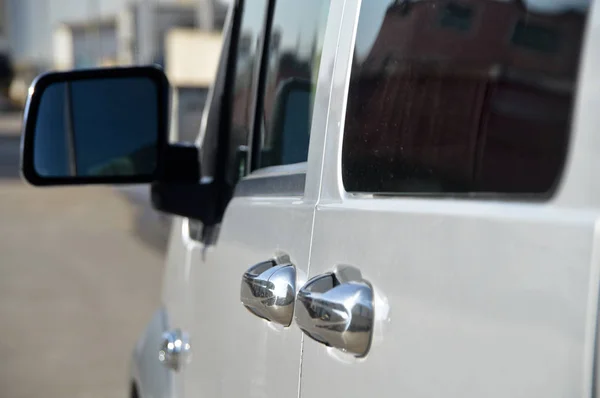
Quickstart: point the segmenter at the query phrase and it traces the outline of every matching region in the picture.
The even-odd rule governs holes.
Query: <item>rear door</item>
[[[314,212],[319,182],[323,138],[322,133],[312,134],[310,121],[313,107],[327,107],[327,102],[315,101],[321,48],[330,4],[322,0],[309,0],[299,3],[294,0],[246,0],[240,2],[241,24],[238,44],[226,175],[229,183],[236,186],[220,226],[192,239],[188,275],[191,286],[189,323],[188,327],[192,348],[192,360],[183,371],[185,397],[297,397],[301,354],[301,331],[291,326],[296,286],[306,280]]]
[[[335,84],[327,133],[323,179],[316,213],[308,283],[299,291],[295,314],[298,326],[307,333],[303,352],[301,397],[575,397],[590,396],[599,262],[595,248],[598,207],[598,93],[591,81],[597,81],[598,37],[597,20],[587,24],[590,2],[468,1],[347,1],[345,7],[334,79]]]

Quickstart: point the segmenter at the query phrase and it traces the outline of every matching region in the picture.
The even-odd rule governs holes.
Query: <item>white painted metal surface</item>
[[[278,327],[258,318],[243,307],[240,301],[240,287],[243,273],[251,266],[280,254],[288,254],[302,281],[306,278],[314,202],[306,198],[254,198],[235,198],[229,206],[221,228],[219,240],[215,246],[206,248],[196,244],[191,253],[192,312],[189,330],[192,337],[193,360],[183,371],[185,382],[184,397],[196,397],[200,395],[215,397],[274,397],[293,396],[297,395],[301,344],[301,331],[294,327],[288,328]]]
[[[350,67],[360,0],[332,1],[321,66],[311,136],[304,197],[239,197],[229,204],[216,246],[205,247],[186,238],[186,221],[175,222],[167,264],[163,297],[171,323],[187,329],[192,337],[193,361],[176,378],[174,396],[248,397],[397,396],[496,397],[594,397],[593,388],[599,268],[597,223],[600,212],[600,142],[596,129],[600,122],[597,66],[600,62],[600,6],[595,2],[590,12],[568,159],[560,188],[548,202],[509,202],[498,200],[401,198],[346,194],[341,183],[341,150]],[[309,277],[329,272],[339,265],[355,265],[375,288],[375,335],[370,352],[365,359],[355,359],[305,338],[294,323],[287,329],[275,327],[249,313],[238,300],[241,275],[252,265],[281,253],[289,254],[301,276],[298,287]]]
[[[207,32],[203,32],[196,29],[174,28],[168,32],[165,39],[166,43],[165,48],[166,72],[170,82],[173,87],[209,87],[213,82],[218,66],[222,43],[222,35],[219,33]]]
[[[316,214],[309,277],[330,271],[337,265],[346,264],[358,267],[375,288],[377,297],[375,335],[369,356],[361,360],[348,357],[311,340],[305,339],[302,368],[301,397],[337,396],[352,397],[376,396],[517,397],[591,397],[594,345],[598,295],[597,221],[599,213],[598,188],[600,144],[597,137],[598,115],[597,67],[600,44],[600,10],[596,3],[591,11],[568,165],[560,190],[554,199],[544,203],[412,198],[379,198],[346,194],[342,187],[340,164],[344,116],[344,104],[348,83],[349,57],[360,0],[347,0],[338,52],[347,62],[339,62],[334,73],[334,87],[324,155],[323,178]]]
[[[325,128],[331,82],[326,67],[321,69],[321,78],[316,94],[316,113],[313,121],[308,163],[313,166],[307,171],[304,197],[262,197],[258,196],[234,198],[228,206],[216,245],[207,247],[196,243],[190,243],[190,256],[185,280],[191,288],[189,300],[190,318],[182,320],[184,329],[190,331],[192,346],[192,361],[181,373],[184,381],[183,394],[178,396],[192,397],[201,396],[224,397],[286,397],[298,395],[302,337],[301,331],[293,324],[288,328],[278,327],[258,318],[245,309],[240,302],[240,287],[242,275],[250,266],[278,255],[288,255],[297,269],[298,278],[297,287],[306,282],[314,211],[319,187]],[[247,178],[263,178],[306,171],[305,167],[291,165],[260,171]],[[327,41],[335,44],[339,31],[335,16],[325,36]],[[336,53],[323,54],[322,64],[332,66]],[[342,3],[337,1],[332,14],[339,15]],[[173,293],[180,282],[173,280],[168,285]]]

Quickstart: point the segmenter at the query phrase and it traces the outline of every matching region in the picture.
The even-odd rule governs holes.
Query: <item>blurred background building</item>
[[[5,359],[0,366],[0,397],[46,398],[67,397],[127,397],[129,386],[126,376],[129,368],[130,351],[160,302],[160,287],[172,217],[153,210],[147,185],[33,189],[21,180],[19,171],[23,105],[32,79],[40,72],[112,65],[159,64],[164,67],[172,87],[171,140],[195,141],[208,91],[213,82],[221,47],[221,33],[228,4],[214,0],[0,0],[0,335],[0,355]]]
[[[18,108],[22,108],[26,99],[28,87],[35,76],[42,72],[53,69],[63,70],[115,65],[158,64],[165,68],[174,89],[174,99],[172,139],[191,141],[196,135],[201,113],[197,111],[203,107],[207,93],[215,73],[220,51],[221,32],[227,11],[227,3],[215,0],[0,0],[0,80],[4,101]],[[185,111],[193,109],[194,113]]]

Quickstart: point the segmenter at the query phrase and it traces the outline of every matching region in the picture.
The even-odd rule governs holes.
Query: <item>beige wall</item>
[[[53,54],[54,60],[54,68],[61,70],[67,70],[73,68],[73,38],[71,29],[65,25],[61,25],[54,31],[53,40],[53,46],[54,50]]]
[[[166,71],[170,81],[173,86],[199,87],[209,87],[212,83],[216,72],[221,50],[221,45],[222,37],[220,33],[208,33],[193,29],[173,29],[168,34],[166,40]]]

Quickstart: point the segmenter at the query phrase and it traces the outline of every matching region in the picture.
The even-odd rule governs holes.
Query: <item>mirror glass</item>
[[[155,82],[150,77],[134,77],[98,78],[82,79],[53,83],[47,86],[41,95],[35,126],[33,152],[33,161],[35,170],[41,177],[79,177],[144,176],[153,174],[156,170],[159,129],[159,93]]]

